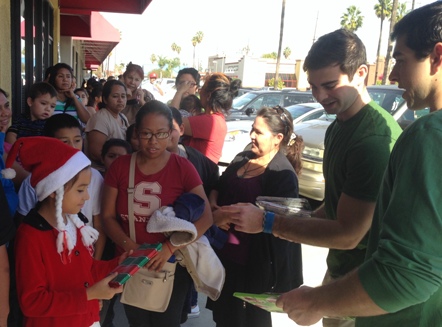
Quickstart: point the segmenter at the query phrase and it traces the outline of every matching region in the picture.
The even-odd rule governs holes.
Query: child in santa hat
[[[120,293],[123,288],[112,288],[107,284],[117,274],[108,275],[112,269],[127,257],[126,253],[119,258],[109,261],[96,261],[92,256],[92,246],[98,236],[98,232],[80,220],[77,214],[89,197],[88,188],[91,176],[90,161],[82,152],[52,138],[42,137],[30,137],[17,140],[9,153],[6,163],[8,169],[17,158],[24,168],[32,173],[31,184],[35,189],[39,202],[36,208],[27,215],[18,229],[16,239],[16,279],[20,306],[25,316],[25,326],[66,327],[80,327],[99,326],[99,308],[98,299],[109,299],[116,293]],[[2,170],[3,177],[12,178],[11,169]]]

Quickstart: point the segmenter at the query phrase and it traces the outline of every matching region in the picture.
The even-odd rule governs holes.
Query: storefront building
[[[79,0],[0,0],[0,87],[9,93],[14,115],[19,115],[23,107],[29,87],[35,82],[42,81],[47,68],[59,62],[68,63],[73,69],[79,86],[82,82],[86,72],[97,68],[120,41],[120,32],[102,17],[99,12],[108,12],[132,14],[142,14],[152,0],[111,0],[101,1]]]

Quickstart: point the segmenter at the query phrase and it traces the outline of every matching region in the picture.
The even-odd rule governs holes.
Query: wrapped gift
[[[162,249],[162,243],[154,244],[150,244],[144,243],[110,273],[118,272],[118,275],[112,280],[108,283],[112,287],[118,287],[126,283],[139,269],[145,265]]]
[[[273,212],[277,214],[283,215],[289,217],[303,218],[307,217],[311,217],[312,210],[310,204],[306,199],[302,198],[270,197],[272,196],[258,196],[256,200],[256,205],[264,210]]]

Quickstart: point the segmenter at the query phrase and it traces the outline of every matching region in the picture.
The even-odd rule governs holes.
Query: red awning
[[[59,0],[60,8],[61,10],[66,9],[81,10],[90,11],[111,12],[115,13],[138,14],[142,14],[152,0],[92,0]]]
[[[80,12],[75,10],[62,9],[60,12],[60,35],[65,36],[91,37],[91,12],[83,11]]]
[[[120,41],[120,32],[114,27],[98,12],[91,12],[90,21],[90,37],[74,36],[73,39],[81,41],[82,46],[85,56],[85,67],[90,69],[93,66],[97,66],[101,64],[112,50]]]

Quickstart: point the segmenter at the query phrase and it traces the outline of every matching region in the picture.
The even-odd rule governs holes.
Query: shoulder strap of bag
[[[137,154],[138,153],[134,152],[131,157],[130,164],[129,177],[128,190],[127,188],[128,198],[128,212],[129,228],[130,238],[135,242],[136,242],[135,233],[135,225],[133,209],[134,190],[135,170],[136,158]]]

